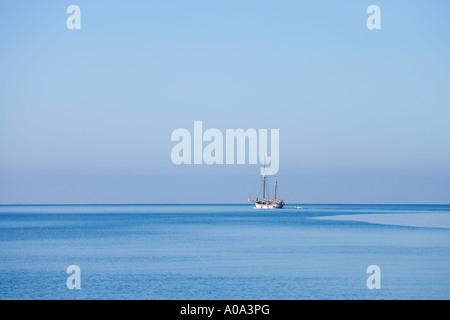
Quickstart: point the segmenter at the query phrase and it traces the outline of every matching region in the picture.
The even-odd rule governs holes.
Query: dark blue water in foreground
[[[450,299],[450,228],[414,227],[316,219],[314,217],[345,214],[434,213],[450,214],[450,206],[438,205],[305,205],[302,211],[289,206],[281,210],[255,210],[249,205],[86,205],[56,206],[0,206],[0,299]],[[369,290],[366,285],[367,278],[366,267],[376,264],[381,268],[381,290]],[[78,265],[81,270],[81,290],[69,290],[66,285],[68,265]]]

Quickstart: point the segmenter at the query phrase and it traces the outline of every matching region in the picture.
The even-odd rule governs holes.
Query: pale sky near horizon
[[[260,165],[174,165],[171,160],[171,133],[178,128],[187,128],[192,134],[194,120],[201,120],[205,129],[216,128],[224,132],[230,128],[280,129],[280,193],[288,203],[450,203],[450,35],[448,21],[450,1],[236,1],[54,1],[4,1],[0,9],[0,204],[65,203],[242,203],[255,194]],[[381,30],[368,30],[366,8],[373,3],[381,7]],[[81,30],[68,30],[66,8],[74,3],[81,8]]]

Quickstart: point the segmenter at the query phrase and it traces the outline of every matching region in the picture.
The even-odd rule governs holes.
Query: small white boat
[[[303,207],[299,206],[295,206],[296,209],[303,209]]]

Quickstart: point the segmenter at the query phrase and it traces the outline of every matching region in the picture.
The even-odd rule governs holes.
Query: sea
[[[450,300],[450,205],[386,205],[304,204],[299,208],[289,204],[278,210],[257,210],[250,204],[236,204],[210,205],[203,204],[143,205],[0,205],[0,299],[53,300],[89,299],[120,300],[331,300],[374,300],[383,299]],[[77,266],[76,279],[72,270],[69,266]],[[70,285],[78,282],[79,289]],[[375,281],[380,286],[373,288]]]

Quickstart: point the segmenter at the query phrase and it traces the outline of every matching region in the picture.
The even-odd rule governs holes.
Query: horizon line
[[[228,203],[0,203],[0,206],[74,206],[103,205],[119,205],[123,206],[132,205],[245,205],[252,205],[246,202],[238,203],[233,203]],[[286,205],[345,205],[450,205],[450,203],[312,203],[298,203],[292,202],[294,203],[287,203]]]

